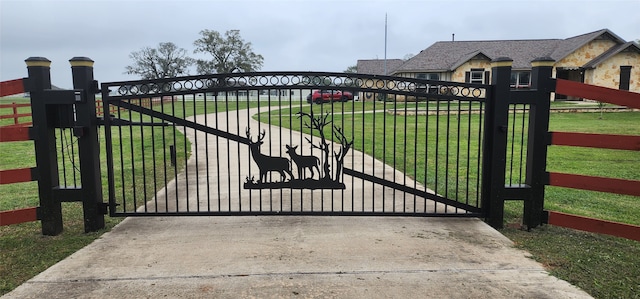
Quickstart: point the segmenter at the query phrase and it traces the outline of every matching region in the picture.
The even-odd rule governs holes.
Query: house
[[[387,61],[387,74],[395,76],[459,82],[482,83],[488,84],[491,79],[491,60],[500,57],[509,57],[513,60],[511,82],[512,88],[529,88],[531,84],[531,61],[540,57],[552,57],[555,61],[552,76],[559,78],[612,88],[640,92],[640,46],[634,42],[627,42],[609,30],[604,29],[564,39],[517,40],[467,41],[441,41],[435,43],[410,59],[398,64],[396,59]],[[381,75],[380,65],[382,60],[359,60],[357,64],[358,72]],[[567,99],[559,94],[556,100]]]

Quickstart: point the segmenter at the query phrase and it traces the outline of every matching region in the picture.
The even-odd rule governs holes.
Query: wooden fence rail
[[[0,115],[0,119],[13,119],[13,125],[6,125],[2,127],[13,126],[28,126],[32,125],[32,121],[21,121],[22,118],[29,118],[33,115],[30,113],[19,113],[18,109],[25,107],[30,107],[29,103],[18,104],[14,102],[10,104],[0,104],[0,109],[12,109],[12,113],[8,114]]]
[[[30,107],[30,104],[18,104],[14,103],[10,104],[4,104],[0,105],[0,109],[12,108],[12,114],[4,115],[0,115],[0,119],[14,118],[13,125],[9,125],[0,127],[0,142],[28,141],[33,139],[29,128],[25,126],[31,126],[32,122],[20,122],[20,118],[31,117],[31,113],[19,113],[18,108],[26,107]],[[27,208],[5,211],[0,211],[0,226],[36,221],[38,220],[36,206]],[[35,173],[34,168],[24,168],[18,169],[0,170],[0,184],[10,184],[37,180]],[[0,97],[8,96],[23,93],[25,92],[24,85],[24,79],[17,79],[0,82]]]
[[[36,167],[24,168],[16,169],[0,170],[0,185],[34,181],[37,180],[37,176]],[[0,226],[36,221],[38,220],[35,207],[6,211],[0,211]],[[0,142],[28,141],[33,140],[31,132],[31,128],[25,127],[6,126],[4,127],[0,127]]]
[[[27,127],[32,125],[32,121],[24,121],[23,118],[31,118],[32,115],[31,112],[27,113],[19,113],[18,108],[28,107],[32,106],[28,103],[19,104],[14,102],[10,104],[0,104],[0,109],[12,109],[12,114],[4,114],[0,115],[0,119],[14,119],[13,124],[9,125],[5,125],[2,127],[9,127],[13,126],[18,127]],[[145,98],[147,99],[133,100],[130,103],[142,106],[148,108],[155,104],[160,103],[166,102],[166,100],[155,99]],[[96,112],[97,116],[103,116],[103,104],[102,100],[96,100]],[[115,106],[111,106],[109,110],[109,115],[116,115],[119,109],[122,110],[124,109]]]
[[[640,181],[601,177],[551,172],[549,174],[548,185],[562,187],[635,196],[640,196]],[[550,132],[551,145],[597,148],[603,149],[640,151],[640,136],[562,132]],[[560,79],[556,79],[556,93],[570,96],[579,97],[632,108],[640,109],[640,94],[627,91],[608,88]],[[636,240],[640,240],[640,227],[616,223],[552,211],[547,211],[548,223],[561,226],[593,232],[604,233]]]
[[[0,82],[0,97],[8,96],[23,93],[25,92],[24,83],[24,79],[20,78],[22,79],[17,79],[5,81]]]

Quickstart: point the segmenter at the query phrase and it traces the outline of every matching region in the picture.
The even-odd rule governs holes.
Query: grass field
[[[535,259],[546,265],[552,274],[575,284],[598,298],[640,298],[640,243],[619,238],[580,232],[551,226],[543,226],[528,232],[519,229],[522,207],[520,202],[509,202],[506,207],[506,228],[500,231],[514,241],[517,247],[530,251]],[[63,203],[63,211],[65,230],[61,236],[51,237],[41,236],[39,222],[0,227],[0,294],[4,294],[56,262],[86,245],[118,223],[120,219],[107,217],[107,227],[102,232],[83,234],[81,205],[74,203]],[[572,148],[551,146],[549,153],[549,171],[594,175],[640,180],[640,152],[634,152]],[[561,188],[547,187],[546,191],[545,208],[553,210],[640,225],[640,198]],[[617,113],[575,113],[551,114],[551,130],[636,135],[640,135],[640,112]],[[37,187],[35,183],[0,185],[0,210],[4,210],[37,205]],[[0,169],[34,166],[33,142],[0,143]],[[205,107],[205,102],[195,102],[183,107],[176,107],[175,115],[188,115],[237,109],[236,104],[223,102]],[[333,105],[334,112],[357,110],[376,111],[388,109],[389,105],[366,103],[348,103],[344,105]],[[382,119],[371,114],[357,119],[347,119],[337,115],[335,121],[345,127],[351,124],[376,124],[376,128],[383,128]],[[445,181],[435,182],[435,174],[408,167],[405,172],[446,191]],[[396,120],[396,130],[428,124],[423,117],[407,116]],[[291,115],[291,108],[306,111],[328,109],[328,105],[318,105],[295,108],[296,103],[282,102],[286,109],[271,116]],[[396,161],[396,165],[420,165],[422,154],[419,152],[405,155],[408,161]],[[367,151],[375,151],[372,145],[383,140],[365,136],[365,141],[355,147]],[[473,114],[459,117],[462,123],[478,121]],[[255,107],[256,103],[241,102],[238,108]],[[423,156],[435,155],[435,148],[427,149]],[[433,118],[429,120],[429,126],[433,128],[437,122]],[[406,109],[422,109],[408,103]],[[377,156],[394,159],[378,151]],[[419,136],[407,140],[425,141]],[[361,134],[361,130],[354,128],[354,132]],[[22,153],[19,155],[9,155],[4,153]],[[405,150],[404,145],[396,150]],[[396,108],[405,109],[398,104]],[[148,139],[151,134],[144,133]],[[451,165],[444,165],[443,170]],[[6,103],[4,98],[0,103]]]

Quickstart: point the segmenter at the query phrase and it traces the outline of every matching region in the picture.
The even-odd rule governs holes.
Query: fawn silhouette
[[[286,153],[289,154],[294,163],[296,164],[298,172],[298,179],[302,180],[305,179],[306,173],[306,168],[309,168],[311,172],[311,179],[314,175],[313,166],[317,169],[320,176],[319,164],[320,164],[319,158],[315,156],[302,156],[297,154],[296,150],[299,146],[291,146],[287,144],[286,145],[285,145],[287,149]]]
[[[291,163],[289,159],[281,157],[268,156],[260,153],[260,147],[263,143],[266,131],[265,133],[264,129],[255,143],[252,139],[248,127],[246,131],[247,138],[249,139],[249,145],[251,154],[255,162],[259,168],[260,176],[258,182],[265,182],[267,178],[267,173],[273,171],[280,173],[282,181],[283,183],[286,179],[285,172],[289,174],[290,178],[293,179],[293,175],[291,171]]]

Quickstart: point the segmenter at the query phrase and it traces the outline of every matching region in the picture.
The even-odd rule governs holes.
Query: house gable
[[[608,39],[593,39],[558,61],[557,61],[555,65],[556,67],[575,68],[582,68],[597,57],[618,45],[617,41],[612,40]]]
[[[621,53],[640,53],[640,46],[634,42],[628,42],[621,45],[616,46],[603,53],[583,66],[586,69],[591,69],[595,68],[604,62]]]
[[[491,59],[484,55],[477,55],[472,58],[459,65],[452,71],[451,78],[452,81],[461,82],[471,82],[470,75],[471,71],[482,72],[483,74],[483,78],[481,83],[488,83],[490,77],[489,73],[491,69]]]
[[[601,44],[601,41],[610,41],[614,44],[623,44],[625,41],[607,29],[602,29],[600,30],[580,35],[562,40],[553,51],[550,56],[557,62],[559,62],[566,58],[570,55],[589,44],[590,42],[595,41],[595,44]]]
[[[620,72],[622,67],[630,68],[630,76],[622,80],[628,80],[628,89],[632,91],[640,91],[640,57],[640,47],[632,41],[613,48],[593,60],[585,66],[585,83],[612,88],[616,89],[620,87],[621,76]]]

